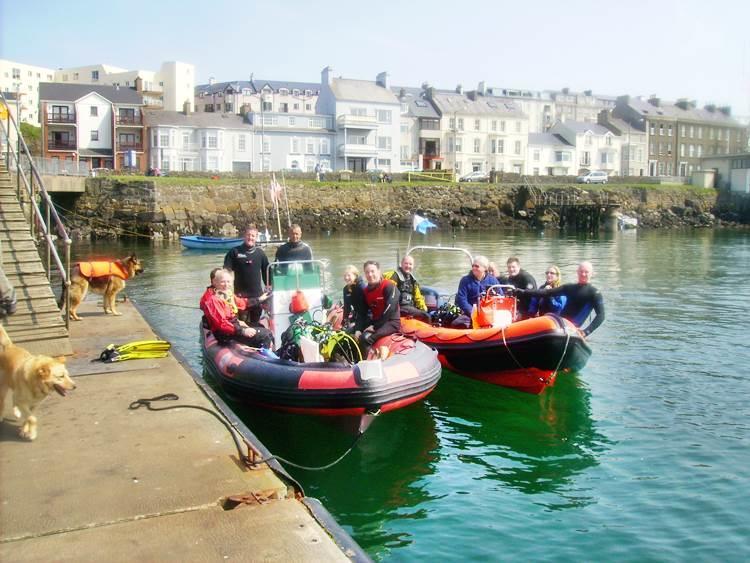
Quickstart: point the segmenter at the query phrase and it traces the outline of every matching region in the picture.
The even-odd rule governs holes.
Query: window
[[[535,161],[539,161],[540,159],[540,151],[538,150],[534,150],[533,153],[533,160]],[[538,175],[538,169],[535,170],[537,170],[536,174]]]
[[[456,122],[455,118],[450,118],[449,121],[449,128],[450,130],[454,130],[456,127]]]
[[[580,164],[582,165],[589,166],[591,162],[590,157],[590,153],[589,151],[585,151],[581,153],[581,159]]]
[[[299,111],[300,108],[300,104],[298,103],[294,103],[293,106],[293,110],[295,111]]]
[[[306,105],[305,103],[305,110],[308,111],[312,111],[312,104],[307,103]]]
[[[570,160],[570,153],[565,151],[555,151],[555,161],[558,162],[569,162]]]
[[[270,140],[263,140],[262,148],[262,152],[268,154],[266,153],[270,153]],[[266,165],[267,159],[264,159],[264,170],[268,170],[268,168]]]
[[[501,132],[505,132],[506,130],[506,122],[503,120],[501,120],[500,123],[500,130]]]
[[[400,158],[401,160],[405,160],[409,159],[410,155],[410,149],[409,145],[401,145],[400,150]]]
[[[91,130],[90,135],[90,140],[93,141],[98,141],[99,139],[99,134],[98,130]]]
[[[668,136],[670,136],[670,138],[673,134],[673,129],[672,125],[669,125],[668,128]]]
[[[79,73],[75,72],[77,73],[73,73],[73,80],[77,81],[78,79],[79,81]]]
[[[586,146],[590,146],[593,145],[593,141],[592,136],[590,133],[586,133],[584,136],[584,143]]]
[[[290,116],[288,119],[288,124],[291,128],[292,127],[296,125],[296,119],[294,116]]]
[[[689,147],[689,157],[694,157],[695,150],[695,146],[692,144],[690,144]]]
[[[377,110],[376,114],[378,123],[392,123],[392,110]]]
[[[289,94],[289,90],[286,88],[280,88],[279,91],[279,95],[281,95],[285,96]]]
[[[320,140],[320,153],[322,154],[326,154],[326,155],[330,154],[330,140],[326,138]]]
[[[680,145],[680,156],[683,157],[685,156],[685,145],[686,144],[682,143]]]
[[[606,137],[605,135],[605,143],[607,146],[611,146],[612,144],[612,137],[611,135],[607,135]]]
[[[458,129],[463,131],[464,129],[464,119],[462,118],[458,118]]]
[[[462,152],[462,138],[458,137],[455,140],[455,152]]]
[[[667,142],[667,155],[671,156],[672,154],[672,144],[671,142]]]
[[[391,150],[392,146],[392,142],[391,137],[379,137],[381,136],[377,137],[377,145],[378,149],[389,150]]]
[[[169,135],[166,133],[161,133],[159,139],[159,146],[162,147],[169,147]]]
[[[655,126],[652,122],[650,125],[650,135],[654,136],[655,134]]]
[[[205,112],[212,112],[214,111],[214,107],[213,104],[205,104],[204,109]]]
[[[243,153],[246,149],[246,136],[244,135],[239,135],[238,140],[238,151]]]
[[[659,135],[662,136],[664,135],[664,126],[665,125],[661,124],[659,126]]]
[[[515,129],[517,133],[520,133],[522,129],[522,125],[521,121],[516,121],[516,125]]]
[[[308,123],[310,128],[324,128],[325,126],[325,122],[324,118],[310,118]]]
[[[98,70],[95,70],[91,71],[91,80],[94,81],[98,81],[99,79],[99,72]]]
[[[225,102],[224,107],[224,112],[229,113],[233,113],[233,104],[230,102]]]
[[[400,131],[402,134],[407,133],[408,133],[408,124],[404,123],[401,123],[400,127]]]
[[[182,148],[185,149],[189,149],[190,143],[190,134],[188,133],[183,133],[182,136]]]
[[[215,156],[210,156],[212,157],[208,157],[207,164],[207,169],[210,170],[218,170],[218,158]]]
[[[306,154],[315,154],[315,140],[309,137],[306,141]]]
[[[448,142],[447,149],[449,153],[453,153],[454,151],[453,147],[454,143],[453,144],[453,139],[449,137],[448,140]]]
[[[492,120],[491,123],[491,129],[492,131],[496,131],[497,129],[497,120]]]
[[[514,148],[514,152],[516,155],[520,155],[521,153],[521,141],[515,141]]]
[[[278,117],[274,115],[264,115],[262,121],[263,125],[269,125],[274,126],[278,124]]]
[[[380,167],[385,166],[390,167],[391,163],[391,159],[377,159],[377,162]]]
[[[295,154],[300,152],[300,142],[299,138],[295,137],[291,139],[291,145],[290,152]]]
[[[604,165],[608,164],[610,161],[609,154],[605,152],[601,153],[601,164]]]
[[[497,143],[497,153],[499,154],[503,154],[504,152],[504,140],[498,140]]]
[[[351,109],[350,107],[350,114],[354,116],[366,117],[367,113],[365,108],[356,107],[352,107]]]
[[[262,101],[261,106],[262,106],[261,111],[266,112],[272,111],[272,102],[268,101]]]
[[[90,116],[96,117],[97,115],[98,117],[98,107],[96,106],[91,106],[90,109]]]
[[[481,151],[481,140],[479,139],[474,139],[474,153],[480,153]]]
[[[479,132],[481,124],[479,119],[475,119],[474,122],[474,129]]]
[[[692,138],[694,137],[694,126],[691,125],[689,128],[689,137]]]
[[[15,79],[20,79],[21,77],[21,73],[20,68],[13,68],[12,71],[12,78]],[[63,78],[66,80],[67,80],[67,78]],[[68,75],[63,75],[66,76]]]
[[[287,103],[281,103],[279,106],[279,111],[282,113],[288,113],[289,111],[289,104]]]
[[[686,135],[686,126],[684,125],[680,125],[680,135],[681,137],[685,137]]]

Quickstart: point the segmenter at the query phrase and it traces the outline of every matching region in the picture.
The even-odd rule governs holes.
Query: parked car
[[[459,182],[489,182],[489,174],[485,172],[479,171],[474,171],[464,175],[459,178]]]
[[[597,183],[606,184],[608,180],[608,174],[603,171],[592,171],[585,174],[577,177],[576,182],[578,183],[593,184]]]

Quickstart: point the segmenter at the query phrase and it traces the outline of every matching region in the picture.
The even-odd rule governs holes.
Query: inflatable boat
[[[591,350],[581,332],[568,320],[553,314],[517,321],[516,298],[512,296],[513,286],[499,285],[489,289],[476,308],[472,317],[472,328],[450,328],[450,321],[432,313],[438,327],[410,318],[401,318],[402,334],[415,338],[437,350],[441,364],[447,369],[464,376],[538,395],[553,383],[560,371],[576,371],[583,368],[591,355]],[[423,288],[428,309],[433,311],[442,305],[437,290]],[[459,251],[465,254],[471,262],[472,257],[465,249],[455,248],[416,246],[408,250],[410,254],[417,250]]]
[[[379,340],[371,349],[381,352],[388,350],[385,359],[352,357],[345,361],[339,356],[326,353],[325,343],[306,338],[302,341],[300,361],[278,357],[274,352],[249,347],[237,342],[220,343],[201,322],[200,334],[205,368],[230,396],[250,403],[288,412],[327,416],[360,416],[381,413],[404,407],[422,399],[434,389],[440,379],[442,368],[436,351],[415,339],[396,334]],[[324,277],[325,262],[321,261],[275,262],[270,265],[273,282],[272,306],[267,322],[274,335],[276,351],[281,354],[290,328],[307,324],[320,327],[325,326],[324,296],[321,281]]]

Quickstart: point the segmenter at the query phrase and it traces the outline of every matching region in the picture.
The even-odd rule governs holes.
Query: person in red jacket
[[[274,340],[271,331],[261,326],[252,327],[239,319],[238,312],[248,306],[248,299],[235,297],[232,289],[234,281],[232,272],[224,269],[219,268],[211,271],[211,281],[212,285],[207,288],[200,300],[200,307],[204,314],[204,318],[207,325],[219,342],[225,343],[229,340],[235,340],[254,347],[270,348]],[[255,300],[261,302],[268,298],[268,293],[264,293]]]
[[[366,356],[369,349],[378,339],[399,332],[400,328],[400,292],[394,283],[384,278],[381,273],[379,263],[374,261],[366,261],[363,270],[367,286],[356,288],[355,305],[356,314],[355,329],[355,336],[359,336],[359,342],[363,355]]]

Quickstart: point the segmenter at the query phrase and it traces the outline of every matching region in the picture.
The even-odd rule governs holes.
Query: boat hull
[[[413,319],[402,319],[402,333],[414,337],[437,350],[441,363],[444,367],[461,375],[530,393],[538,394],[552,384],[560,371],[578,370],[584,367],[591,354],[591,350],[580,333],[570,322],[555,315],[545,316],[516,322],[505,328],[469,329],[457,329],[434,327]]]
[[[207,250],[229,250],[244,243],[244,238],[225,238],[190,235],[182,235],[180,239],[181,244],[188,249]],[[260,239],[255,242],[259,245],[272,244],[278,244],[286,241],[277,238],[275,239]]]
[[[350,365],[339,363],[303,363],[269,358],[256,350],[235,342],[222,346],[206,328],[201,327],[201,341],[205,368],[229,395],[249,403],[288,412],[324,416],[359,416],[402,408],[422,399],[432,391],[439,381],[442,368],[435,351],[422,343],[410,341],[408,351],[400,345],[394,347],[402,350],[382,362],[382,371],[375,377],[366,373],[363,364]],[[384,338],[376,345],[388,345]]]

